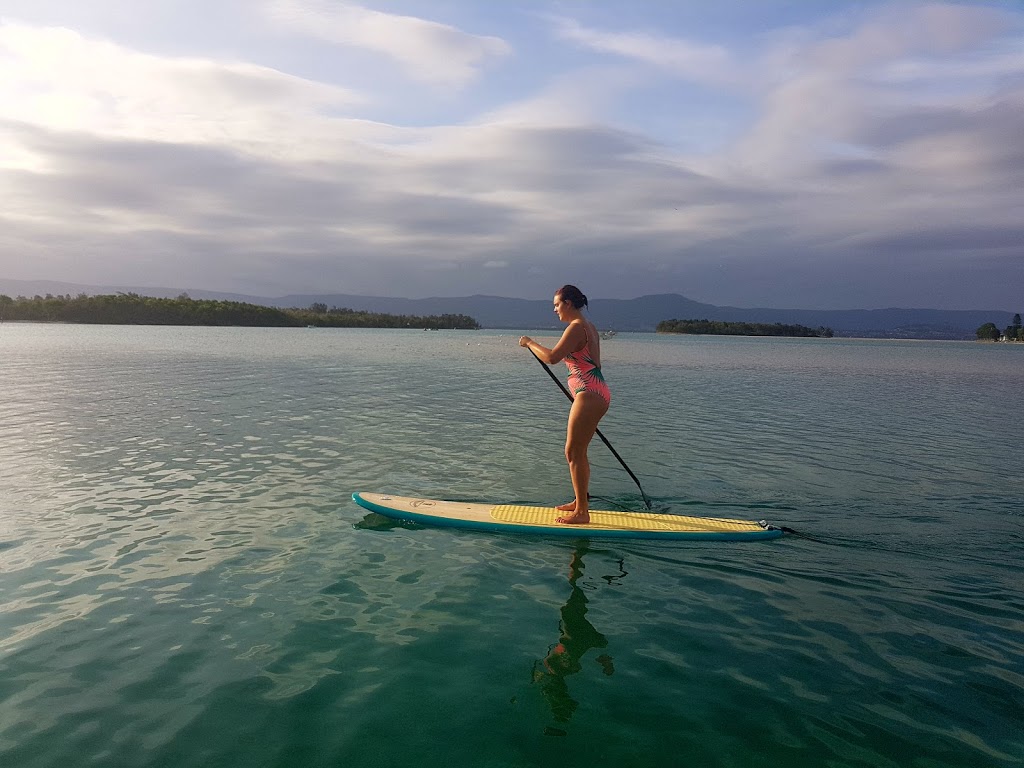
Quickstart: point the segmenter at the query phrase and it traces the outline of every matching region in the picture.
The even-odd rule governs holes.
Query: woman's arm
[[[558,342],[550,349],[526,336],[520,338],[520,346],[528,348],[544,363],[553,364],[560,362],[569,354],[583,347],[586,341],[586,332],[580,323],[573,322],[566,328]]]

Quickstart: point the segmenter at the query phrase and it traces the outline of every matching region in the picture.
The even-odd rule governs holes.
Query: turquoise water
[[[602,428],[662,511],[766,519],[806,533],[762,543],[608,542],[504,536],[390,524],[348,500],[354,489],[472,500],[563,501],[571,495],[562,455],[566,400],[511,333],[0,325],[0,763],[4,766],[825,766],[1011,766],[1024,764],[1024,476],[1021,459],[1024,346],[961,343],[675,337],[621,334],[603,345],[614,402]],[[607,503],[637,506],[640,492],[603,446],[595,441],[593,492]]]

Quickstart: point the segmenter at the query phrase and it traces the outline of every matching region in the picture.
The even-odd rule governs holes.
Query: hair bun
[[[575,308],[579,309],[589,304],[587,298],[576,286],[570,285],[564,285],[556,294],[571,302]]]

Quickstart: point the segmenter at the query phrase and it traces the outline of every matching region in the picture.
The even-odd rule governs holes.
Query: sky
[[[334,293],[411,297],[489,295],[546,299],[565,282],[578,285],[589,297],[624,298],[668,292],[719,305],[819,309],[907,307],[1020,311],[1024,306],[1024,2],[888,2],[829,0],[363,0],[0,0],[0,278],[212,290],[267,296]]]

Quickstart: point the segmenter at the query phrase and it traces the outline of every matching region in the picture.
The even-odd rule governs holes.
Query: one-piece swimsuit
[[[589,345],[589,334],[585,325],[587,336],[585,345],[577,352],[568,354],[564,359],[569,372],[568,381],[569,389],[574,398],[579,393],[585,391],[593,392],[599,395],[610,405],[611,399],[610,389],[603,376],[601,369],[595,362],[592,356]]]

